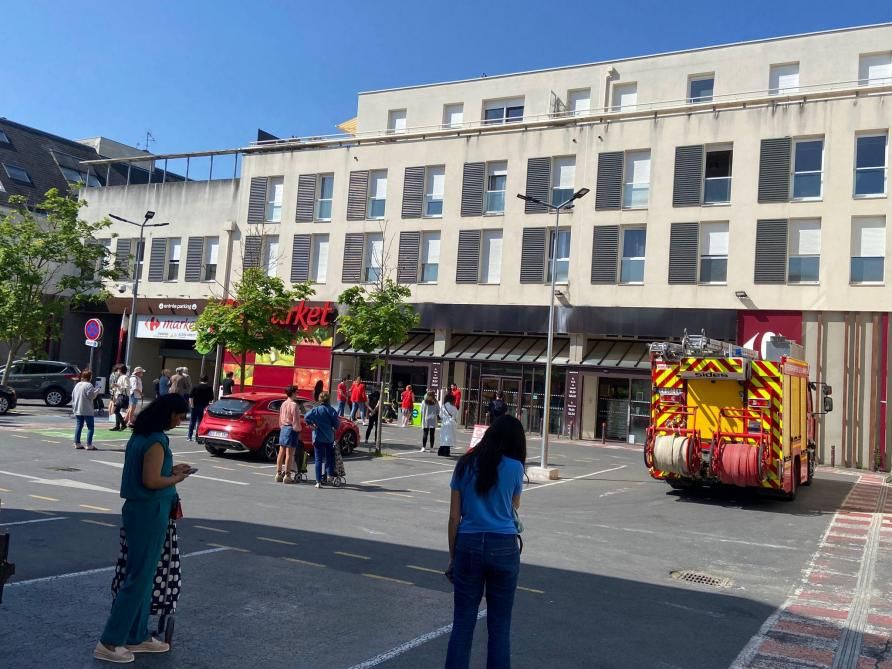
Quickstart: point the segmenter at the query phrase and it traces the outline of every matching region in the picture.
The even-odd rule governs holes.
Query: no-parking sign
[[[84,332],[86,339],[92,341],[98,341],[102,339],[104,328],[102,323],[99,319],[91,318],[85,323]]]

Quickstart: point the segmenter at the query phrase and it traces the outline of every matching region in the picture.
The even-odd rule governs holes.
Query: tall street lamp
[[[159,223],[149,224],[149,222],[155,215],[154,211],[149,210],[145,213],[143,223],[137,223],[113,214],[109,214],[110,217],[118,221],[130,224],[140,229],[140,234],[137,245],[132,296],[130,317],[129,322],[125,355],[125,365],[130,372],[131,366],[130,359],[135,327],[135,314],[143,255],[144,235],[144,231],[146,227],[161,227],[169,225],[169,223]]]
[[[517,194],[518,198],[528,202],[536,203],[555,213],[555,222],[551,249],[550,272],[550,301],[549,310],[544,397],[544,411],[541,443],[540,466],[536,468],[531,468],[529,472],[531,479],[557,479],[560,472],[555,468],[548,469],[548,456],[551,398],[551,385],[554,327],[555,292],[556,276],[556,264],[559,226],[559,217],[562,210],[569,210],[573,208],[574,201],[580,199],[589,193],[589,189],[581,188],[561,204],[554,204],[523,194]]]

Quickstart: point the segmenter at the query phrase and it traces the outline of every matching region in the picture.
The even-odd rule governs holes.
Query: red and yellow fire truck
[[[816,416],[832,410],[829,385],[821,384],[823,399],[821,412],[816,412],[814,393],[819,385],[808,380],[809,371],[801,346],[781,337],[767,341],[765,359],[755,351],[700,335],[685,334],[680,342],[655,342],[650,345],[653,390],[651,418],[644,449],[644,459],[652,477],[664,480],[675,489],[721,484],[769,489],[793,500],[799,486],[812,484],[816,464],[815,445]]]

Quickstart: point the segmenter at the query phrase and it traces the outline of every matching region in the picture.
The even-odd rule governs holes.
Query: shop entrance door
[[[611,440],[626,441],[629,433],[630,389],[630,381],[626,378],[613,378],[601,377],[598,386],[598,410],[597,437],[601,438],[605,433],[606,427],[606,438]]]
[[[487,408],[489,403],[495,396],[498,391],[504,392],[509,415],[518,416],[520,409],[522,397],[522,379],[514,377],[488,376],[481,376],[480,389],[480,399],[477,423],[488,423],[488,415]]]

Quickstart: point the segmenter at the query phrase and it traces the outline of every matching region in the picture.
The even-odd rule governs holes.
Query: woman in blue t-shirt
[[[519,420],[511,416],[501,416],[493,422],[478,445],[459,460],[450,485],[452,490],[448,531],[450,562],[446,575],[454,585],[454,619],[446,659],[446,669],[465,669],[469,666],[472,641],[480,602],[486,588],[488,637],[487,669],[506,669],[510,667],[510,630],[513,602],[519,573],[520,553],[514,511],[519,509],[526,457],[525,433]]]

